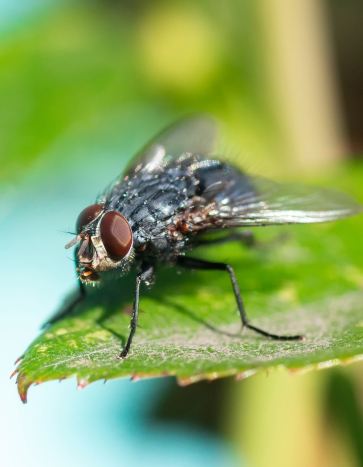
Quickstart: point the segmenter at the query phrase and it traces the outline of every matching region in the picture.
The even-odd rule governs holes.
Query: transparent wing
[[[362,206],[346,194],[333,189],[294,184],[280,184],[261,177],[248,176],[241,174],[224,187],[218,194],[214,192],[213,209],[208,212],[217,226],[254,226],[280,224],[290,224],[313,223],[332,221],[352,216],[362,211]]]
[[[221,205],[218,214],[230,225],[259,225],[313,223],[331,221],[347,217],[361,212],[362,206],[344,193],[328,188],[321,188],[304,185],[280,184],[261,177],[249,177],[252,189],[248,190],[237,199],[231,200],[232,206]]]
[[[205,115],[197,115],[182,120],[172,125],[158,135],[141,150],[133,159],[126,170],[125,176],[141,171],[146,172],[155,172],[165,169],[166,166],[170,167],[174,165],[190,165],[190,159],[194,156],[198,156],[202,159],[213,152],[214,147],[217,135],[217,126],[215,121],[211,118]]]

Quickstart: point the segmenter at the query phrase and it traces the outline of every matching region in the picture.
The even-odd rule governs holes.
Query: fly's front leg
[[[134,300],[130,328],[131,328],[129,336],[126,344],[122,352],[120,353],[119,358],[123,359],[127,357],[137,327],[138,321],[139,299],[139,294],[141,282],[149,280],[152,276],[155,269],[151,266],[147,267],[143,267],[145,268],[137,275],[136,279]]]
[[[187,257],[178,257],[178,264],[185,267],[194,269],[215,270],[222,270],[227,271],[231,279],[232,284],[242,322],[243,326],[253,330],[269,338],[280,340],[303,340],[303,336],[297,335],[293,336],[279,335],[273,334],[259,328],[251,324],[248,319],[245,311],[240,291],[238,285],[237,280],[232,267],[230,265],[223,263],[215,263]]]

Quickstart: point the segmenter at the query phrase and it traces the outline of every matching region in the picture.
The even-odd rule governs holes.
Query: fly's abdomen
[[[241,203],[245,194],[253,192],[254,188],[249,178],[243,173],[236,168],[226,163],[219,163],[209,167],[202,167],[197,169],[194,174],[198,182],[197,195],[204,198],[206,203],[214,201],[218,203],[233,205]]]

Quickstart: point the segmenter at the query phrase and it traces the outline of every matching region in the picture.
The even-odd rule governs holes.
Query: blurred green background
[[[223,122],[226,136],[225,151],[254,171],[280,179],[318,179],[322,174],[336,176],[344,165],[359,164],[363,146],[363,89],[362,30],[363,8],[359,1],[275,0],[256,2],[252,0],[199,1],[120,0],[38,2],[8,13],[3,2],[3,17],[0,23],[0,197],[3,218],[11,207],[11,199],[30,174],[38,173],[35,183],[42,187],[62,182],[64,192],[69,188],[60,174],[68,171],[68,183],[91,199],[103,188],[106,173],[117,174],[137,149],[151,136],[176,118],[195,111],[211,112]],[[350,367],[294,376],[284,373],[259,375],[237,384],[232,380],[214,382],[212,391],[205,382],[187,389],[170,385],[162,408],[155,409],[154,416],[212,432],[226,442],[236,454],[237,464],[252,466],[363,466],[363,368],[360,362]],[[59,220],[59,226],[67,228],[82,206],[75,198],[68,218]],[[85,164],[97,175],[91,181],[82,177]],[[118,160],[116,148],[123,148]]]

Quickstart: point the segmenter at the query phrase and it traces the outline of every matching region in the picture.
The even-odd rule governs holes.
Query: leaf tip
[[[78,382],[77,389],[80,390],[84,389],[89,383],[90,382],[86,379],[82,379],[78,380]]]
[[[256,374],[257,373],[257,369],[249,369],[237,374],[236,377],[236,381],[240,381],[245,379]]]
[[[142,379],[142,376],[137,374],[135,374],[131,376],[130,380],[131,382],[135,382]]]
[[[27,403],[27,395],[28,389],[33,382],[33,381],[28,379],[26,374],[24,373],[19,373],[17,380],[18,392],[21,400],[24,404]]]
[[[18,364],[20,361],[21,360],[23,359],[24,355],[22,355],[19,357],[18,358],[14,363],[14,365]]]
[[[16,368],[11,375],[10,378],[11,379],[19,372],[19,368]]]
[[[199,382],[203,380],[203,376],[201,375],[193,375],[189,377],[181,377],[177,378],[177,382],[179,386],[183,387],[191,384]]]

